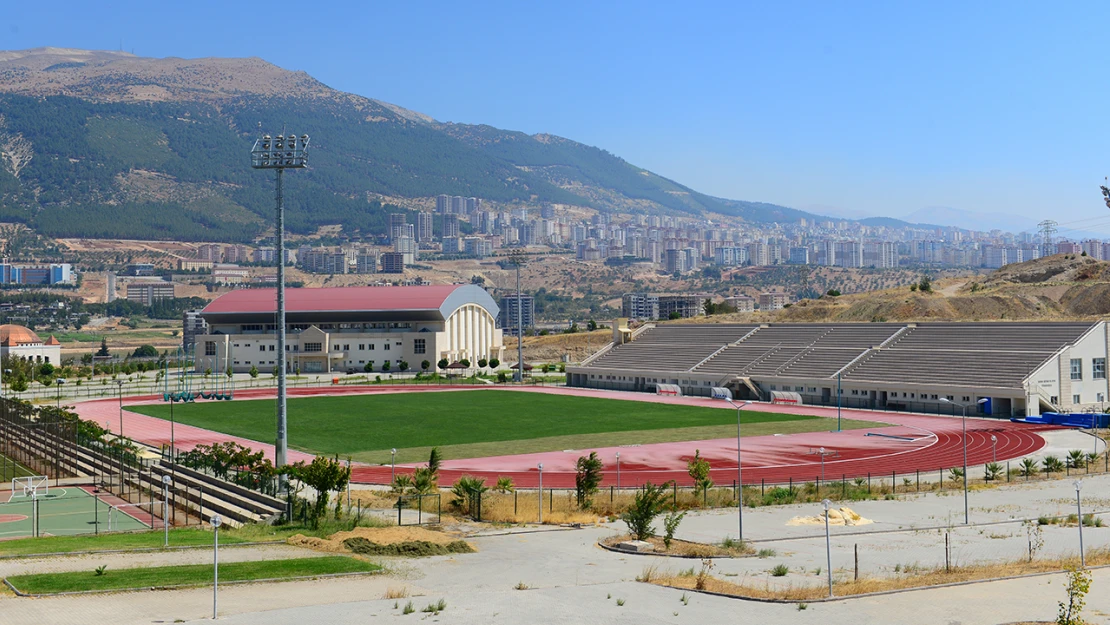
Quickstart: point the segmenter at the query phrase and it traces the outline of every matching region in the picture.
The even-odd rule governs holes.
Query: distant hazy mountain
[[[1037,227],[1035,221],[1017,216],[998,213],[982,213],[942,206],[934,206],[920,209],[905,216],[903,220],[914,223],[927,223],[988,232],[995,229],[1010,232],[1019,232],[1027,229],[1035,231]]]
[[[608,211],[736,215],[753,222],[786,221],[819,216],[776,205],[714,198],[633,165],[601,149],[547,134],[530,135],[479,125],[444,124],[400,106],[334,90],[305,73],[288,71],[259,59],[151,59],[118,52],[43,48],[0,53],[0,221],[21,221],[53,236],[249,240],[266,231],[272,212],[272,177],[250,170],[248,152],[260,130],[277,135],[283,129],[312,135],[311,167],[288,178],[288,226],[292,232],[309,233],[326,224],[342,224],[348,236],[384,231],[385,214],[398,209],[381,201],[407,205],[442,193],[480,197],[496,203],[537,205],[546,201]]]

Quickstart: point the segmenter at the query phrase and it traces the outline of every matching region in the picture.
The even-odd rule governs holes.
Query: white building
[[[36,363],[49,363],[57,366],[61,364],[61,344],[54,336],[50,336],[45,342],[33,331],[23,326],[10,324],[0,325],[0,358],[14,358],[31,360]]]
[[[376,372],[388,361],[390,371],[398,371],[402,362],[408,363],[409,369],[419,371],[425,359],[433,366],[443,357],[450,361],[503,358],[502,333],[495,322],[500,309],[486,291],[474,285],[323,288],[295,288],[286,290],[288,367],[290,372],[317,373],[352,370],[363,371],[369,363]],[[200,314],[208,325],[207,334],[196,336],[195,370],[225,371],[229,364],[234,371],[270,370],[276,365],[275,289],[241,289],[224,295],[211,302]]]

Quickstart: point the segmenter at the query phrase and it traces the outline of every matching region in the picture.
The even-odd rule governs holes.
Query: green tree
[[[670,482],[658,485],[647,482],[635,496],[633,502],[621,517],[628,527],[631,534],[638,540],[646,540],[656,535],[653,524],[656,517],[662,512],[666,499],[666,490]]]
[[[576,464],[576,491],[578,508],[585,510],[590,508],[592,504],[592,498],[597,492],[602,479],[602,462],[595,451],[591,451],[588,456],[579,457]]]
[[[16,392],[23,392],[27,390],[28,386],[27,381],[24,377],[20,376],[15,379],[11,384],[11,389]]]
[[[446,371],[450,363],[447,358],[443,358],[438,361],[437,365],[439,369]]]
[[[494,369],[498,368],[501,363],[500,363],[499,359],[495,358],[491,358],[489,361],[489,367],[493,369]]]
[[[49,363],[42,363],[38,368],[38,374],[43,377],[49,377],[53,375],[55,371],[55,367]]]
[[[132,358],[153,358],[158,356],[159,354],[157,349],[151,345],[144,345],[135,349],[132,353]]]
[[[686,515],[686,511],[680,512],[677,510],[671,510],[664,519],[664,547],[669,550],[675,534],[681,522]]]
[[[918,288],[921,292],[926,293],[931,293],[933,289],[932,288],[931,280],[929,276],[925,274],[920,280],[918,284]]]
[[[403,372],[408,370],[409,368],[409,363],[406,361],[402,360],[399,364],[398,366],[400,371]]]
[[[259,375],[259,372],[256,366],[252,365],[251,369],[249,370],[249,374],[250,378],[255,379],[257,379]]]
[[[710,466],[709,462],[700,457],[700,450],[696,450],[695,455],[692,459],[688,461],[688,473],[694,482],[695,496],[699,494],[704,496],[713,485],[712,479],[710,477]]]
[[[99,349],[96,354],[96,356],[101,357],[106,357],[110,356],[106,341],[106,337],[102,337],[101,345]]]
[[[463,365],[464,367],[468,368],[472,365],[471,364],[470,360],[466,358],[462,358],[464,359],[460,359],[459,363]]]
[[[681,314],[677,311],[673,311],[668,315],[668,319],[673,320],[681,319]]]
[[[387,372],[391,369],[391,364],[389,360],[385,360],[382,365],[381,369],[383,372]]]
[[[434,476],[438,477],[438,472],[441,464],[442,458],[441,454],[437,446],[433,446],[430,452],[427,468],[432,474]]]
[[[321,456],[316,456],[310,464],[305,465],[303,461],[293,465],[292,472],[296,478],[315,490],[317,494],[316,500],[312,510],[312,518],[313,528],[318,527],[320,518],[326,514],[330,491],[341,491],[347,487],[350,477],[350,469],[338,460],[337,456],[331,459]]]
[[[478,367],[481,369],[487,368],[488,362],[485,358],[480,358],[477,363]]]
[[[233,372],[232,367],[231,365],[228,365],[225,372],[226,377],[230,380],[233,376]]]
[[[1089,591],[1092,578],[1091,572],[1074,564],[1066,569],[1066,581],[1067,601],[1058,602],[1058,616],[1056,621],[1057,625],[1084,625],[1085,621],[1081,617],[1081,613],[1085,605],[1085,596]]]
[[[368,373],[373,372],[374,368],[374,362],[373,360],[369,360],[365,365],[364,367],[364,371]]]
[[[422,371],[426,373],[431,366],[431,363],[427,360],[426,359],[421,361],[421,367]]]
[[[598,329],[598,325],[595,320],[591,319],[587,321],[587,330],[590,331],[594,331]]]

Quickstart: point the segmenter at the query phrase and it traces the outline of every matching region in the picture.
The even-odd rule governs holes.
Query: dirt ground
[[[344,553],[350,551],[342,542],[350,538],[361,537],[380,545],[386,545],[417,541],[424,541],[444,545],[459,540],[458,536],[421,527],[396,527],[376,528],[360,527],[350,531],[337,532],[326,538],[310,537],[298,534],[287,539],[289,544],[321,551],[337,553]]]

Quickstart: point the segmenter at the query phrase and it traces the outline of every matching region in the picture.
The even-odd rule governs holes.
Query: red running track
[[[824,459],[824,479],[904,475],[963,466],[961,418],[843,409],[843,418],[890,423],[887,427],[774,436],[746,437],[742,438],[743,482],[749,484],[812,481],[822,477],[822,463],[813,450],[822,447],[837,454]],[[439,482],[447,486],[463,475],[483,476],[490,483],[503,476],[510,477],[519,488],[535,488],[539,480],[538,463],[544,463],[544,486],[573,489],[576,458],[590,451],[597,451],[604,463],[604,486],[617,485],[616,452],[620,452],[620,485],[631,486],[675,480],[679,485],[691,485],[685,464],[697,448],[710,463],[712,480],[721,485],[734,483],[736,470],[736,438],[721,439],[444,461]],[[1038,451],[1046,444],[1038,432],[1057,428],[1040,425],[1013,423],[1006,420],[968,418],[968,465],[1013,459]],[[507,387],[515,392],[541,392],[662,403],[721,407],[722,402],[706,398],[684,397],[679,398],[587,389]],[[486,389],[469,386],[442,387],[382,386],[377,385],[290,389],[291,396],[416,392],[480,392]],[[170,423],[124,410],[124,434],[156,447],[170,443]],[[195,445],[230,440],[264,451],[272,460],[273,446],[177,423],[174,434],[178,449],[190,449]],[[111,431],[118,431],[119,409],[116,400],[98,400],[76,404],[81,417],[112,424]],[[745,409],[830,417],[830,429],[835,427],[836,408],[752,404]],[[390,482],[391,467],[355,464],[352,479],[355,483],[382,484]],[[237,398],[261,398],[275,396],[273,388],[236,391]],[[127,399],[130,404],[158,403],[160,396]],[[290,450],[290,461],[311,460],[311,454]],[[397,472],[410,472],[416,465],[397,465]],[[991,435],[998,439],[992,452]]]

